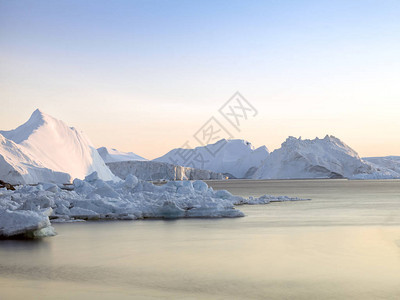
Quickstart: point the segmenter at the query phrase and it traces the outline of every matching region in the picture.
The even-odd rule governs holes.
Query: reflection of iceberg
[[[128,175],[126,179],[116,182],[111,181],[105,182],[94,172],[83,180],[75,179],[72,186],[65,190],[54,184],[40,184],[36,186],[18,186],[15,191],[0,189],[0,236],[11,236],[23,234],[36,237],[55,234],[50,225],[49,218],[56,221],[69,221],[79,219],[125,219],[164,218],[168,219],[181,218],[206,217],[216,218],[225,217],[241,217],[245,215],[233,206],[240,204],[264,204],[273,201],[300,200],[296,198],[265,196],[258,198],[246,198],[235,196],[224,190],[215,191],[202,181],[171,181],[163,185],[157,186],[145,181],[139,180],[134,175]]]

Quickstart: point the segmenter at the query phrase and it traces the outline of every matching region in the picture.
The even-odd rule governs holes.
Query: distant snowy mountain
[[[289,137],[278,150],[273,151],[260,167],[252,178],[259,179],[278,179],[311,178],[339,178],[341,177],[352,178],[362,174],[366,177],[371,176],[378,171],[375,168],[361,159],[355,151],[336,137],[327,135],[324,139],[317,138],[313,140]]]
[[[183,149],[181,148],[173,149],[163,156],[155,159],[154,161],[164,162],[182,166],[208,170],[219,173],[223,173],[232,175],[237,178],[250,178],[256,170],[269,155],[268,149],[264,146],[255,149],[249,142],[239,139],[235,139],[229,140],[223,139],[213,144],[202,147],[197,147],[193,149]]]
[[[148,160],[132,152],[122,152],[112,148],[104,147],[102,147],[97,149],[98,152],[102,158],[106,163],[116,162],[129,161],[146,161]]]
[[[111,180],[115,178],[87,137],[82,133],[60,121],[46,114],[39,110],[35,110],[26,123],[11,131],[0,131],[0,179],[13,183],[34,183],[46,181],[64,183],[69,181],[74,178],[83,178],[96,170],[101,179],[106,180]]]

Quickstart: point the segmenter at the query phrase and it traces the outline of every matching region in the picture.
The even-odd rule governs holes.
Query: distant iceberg
[[[370,174],[374,172],[373,167],[360,159],[357,153],[351,148],[339,139],[333,136],[328,135],[322,139],[317,138],[312,140],[290,137],[283,143],[280,148],[272,152],[255,173],[253,179],[286,179],[309,178],[351,178],[358,174]]]
[[[323,138],[307,139],[288,137],[281,147],[270,153],[265,146],[255,149],[248,141],[236,139],[228,140],[223,139],[213,144],[192,149],[186,149],[176,148],[154,161],[168,162],[175,161],[177,165],[188,166],[190,162],[186,162],[184,158],[199,154],[205,158],[204,169],[226,174],[230,178],[261,179],[290,179],[313,178],[337,178],[360,179],[377,179],[400,178],[400,158],[395,156],[367,158],[360,158],[356,151],[339,139],[331,135],[327,135]],[[209,154],[215,152],[215,155]]]
[[[187,149],[177,148],[170,151],[166,154],[158,158],[154,159],[154,161],[169,163],[186,167],[193,167],[193,161],[185,159],[189,157],[200,157],[202,158],[195,163],[194,167],[228,175],[231,178],[250,178],[255,170],[261,165],[264,160],[268,157],[269,153],[268,149],[264,146],[255,149],[251,143],[245,140],[239,139],[232,139],[230,140],[222,139],[215,143],[205,146],[197,147],[193,149]]]

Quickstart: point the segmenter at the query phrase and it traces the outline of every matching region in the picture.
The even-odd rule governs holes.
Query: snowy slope
[[[51,170],[45,167],[39,161],[35,161],[33,157],[26,152],[24,148],[10,140],[6,139],[3,135],[0,134],[0,179],[13,184],[20,183],[32,183],[44,181],[64,182],[68,182],[71,180],[71,176],[67,173],[57,172]]]
[[[146,161],[148,160],[132,152],[123,152],[119,151],[116,149],[106,147],[102,147],[97,149],[98,152],[102,158],[105,162],[106,163],[114,162],[129,161]]]
[[[178,148],[172,150],[163,156],[155,159],[155,161],[170,163],[182,166],[208,170],[220,173],[225,173],[230,174],[237,178],[245,178],[251,176],[257,167],[261,165],[262,161],[266,159],[269,154],[268,149],[264,146],[256,149],[247,141],[239,139],[235,139],[229,140],[223,139],[213,144],[202,147],[197,147],[193,149],[186,149]]]
[[[280,148],[272,152],[252,178],[261,179],[317,178],[326,178],[341,177],[352,178],[359,174],[370,175],[377,171],[371,165],[361,160],[357,153],[339,139],[328,135],[324,139],[304,140],[290,137],[284,142]]]
[[[62,182],[71,178],[84,178],[86,175],[96,171],[103,180],[111,180],[115,178],[91,143],[85,135],[74,128],[68,127],[65,123],[54,118],[37,109],[26,123],[11,131],[0,131],[0,133],[3,137],[1,140],[0,161],[2,180],[14,183],[35,183],[43,181]]]

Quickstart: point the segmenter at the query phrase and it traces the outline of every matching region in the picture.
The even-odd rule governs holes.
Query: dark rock
[[[15,190],[15,187],[12,185],[1,180],[0,181],[0,188],[4,188],[4,187],[8,190]]]

